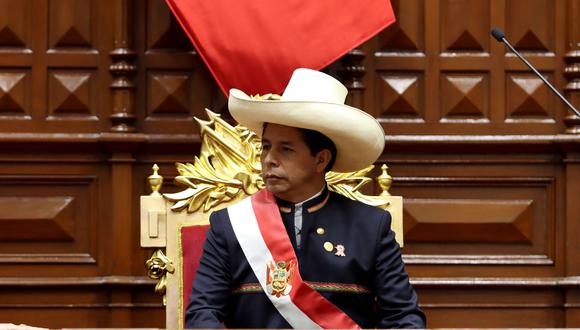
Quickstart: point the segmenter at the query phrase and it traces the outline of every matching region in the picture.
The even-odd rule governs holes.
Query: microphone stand
[[[563,96],[544,78],[542,74],[541,74],[511,45],[505,37],[505,35],[502,31],[497,28],[493,28],[491,32],[492,36],[499,42],[502,42],[521,60],[546,84],[570,109],[580,118],[580,112]]]

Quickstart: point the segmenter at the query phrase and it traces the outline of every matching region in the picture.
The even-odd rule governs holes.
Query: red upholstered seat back
[[[179,250],[181,257],[181,270],[182,274],[180,274],[181,303],[179,305],[179,311],[182,318],[184,318],[184,313],[189,301],[189,297],[202,252],[204,243],[209,225],[194,225],[190,226],[185,226],[180,229],[180,245]]]

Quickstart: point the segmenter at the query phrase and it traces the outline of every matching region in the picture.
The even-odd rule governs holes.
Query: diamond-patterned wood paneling
[[[183,73],[155,72],[150,72],[148,76],[148,110],[149,116],[166,115],[177,115],[180,117],[189,116],[191,112],[190,98],[192,93],[191,88],[191,75]]]
[[[49,71],[49,87],[49,117],[55,119],[62,118],[62,119],[74,117],[79,118],[95,117],[95,111],[96,107],[93,100],[95,99],[95,84],[92,72],[73,72],[58,70],[53,71]]]
[[[74,239],[74,198],[67,196],[60,197],[0,197],[0,209],[3,210],[0,214],[0,240],[7,241],[69,241]]]
[[[435,178],[407,177],[396,177],[397,194],[405,196],[404,219],[405,252],[414,255],[445,255],[447,262],[467,263],[468,256],[479,255],[492,255],[496,258],[484,262],[507,264],[552,264],[554,259],[555,211],[555,179],[547,177],[537,177],[531,178],[507,176],[503,177],[450,177],[439,175]],[[458,166],[453,172],[460,170],[462,166]],[[468,261],[473,264],[478,261]],[[485,170],[480,169],[472,173]]]
[[[488,96],[489,91],[487,75],[481,74],[442,74],[441,79],[441,93],[440,97],[442,114],[442,120],[450,120],[466,118],[467,119],[488,120],[489,105]]]
[[[506,33],[510,41],[516,49],[523,50],[550,51],[554,51],[554,25],[555,1],[549,0],[510,0],[506,2]]]
[[[552,97],[551,92],[538,77],[533,74],[511,74],[507,76],[506,88],[507,102],[506,106],[508,119],[527,118],[537,118],[541,119],[553,117],[553,112],[550,108],[549,104]]]
[[[411,199],[405,199],[406,238],[417,242],[421,241],[436,242],[467,242],[518,243],[531,244],[533,236],[533,200],[512,200],[500,201],[496,200],[446,199]],[[445,230],[438,230],[438,227],[445,227]],[[452,214],[448,211],[453,208]]]
[[[9,0],[0,0],[0,48],[30,48],[29,40],[30,42],[30,0],[21,0],[17,1]]]
[[[395,50],[414,51],[424,51],[424,0],[394,0],[391,1],[397,19],[396,23],[379,33],[379,51],[383,51],[387,52]]]
[[[440,2],[441,8],[441,51],[466,51],[487,52],[489,48],[489,26],[490,6],[488,0],[445,0]]]
[[[1,72],[0,70],[0,118],[5,117],[14,117],[23,119],[29,116],[29,101],[31,97],[29,87],[29,81],[28,72],[24,71],[17,71]]]
[[[178,49],[189,50],[193,50],[193,47],[187,36],[169,9],[165,1],[163,0],[147,0],[147,49],[160,48]]]
[[[378,93],[380,99],[379,104],[381,108],[381,112],[380,117],[388,119],[395,118],[422,119],[422,110],[421,101],[423,98],[423,83],[421,74],[383,73],[378,76],[380,81],[378,83],[381,88]]]
[[[97,207],[99,199],[96,176],[70,176],[4,175],[0,177],[0,228],[2,228],[0,235],[0,264],[8,262],[29,263],[47,263],[51,264],[70,263],[95,264],[96,258],[97,221],[102,215]]]
[[[86,48],[91,46],[93,39],[91,30],[92,26],[91,18],[93,17],[91,9],[92,0],[49,0],[49,48],[72,47],[79,48],[77,47]]]

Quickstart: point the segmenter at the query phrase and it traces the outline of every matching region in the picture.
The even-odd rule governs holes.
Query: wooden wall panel
[[[0,131],[6,132],[67,133],[77,133],[98,132],[109,126],[108,120],[102,116],[108,112],[108,81],[110,77],[108,70],[108,50],[112,45],[111,24],[98,24],[99,15],[104,14],[108,5],[106,2],[69,0],[28,0],[24,1],[3,1],[0,5],[5,6],[2,11],[4,16],[0,36],[0,45],[4,43],[2,52],[1,85],[2,100],[0,103]]]
[[[555,96],[545,86],[541,79],[534,75],[529,73],[511,73],[506,75],[506,122],[513,123],[522,123],[536,121],[536,122],[555,123],[556,121],[554,109]],[[545,77],[550,81],[550,75],[545,74]]]
[[[145,5],[146,15],[146,49],[151,50],[163,50],[172,49],[189,52],[194,51],[193,46],[180,26],[175,17],[168,9],[166,3],[162,0],[147,0]]]
[[[500,178],[458,178],[439,176],[423,178],[400,178],[399,191],[406,197],[405,218],[405,240],[409,245],[405,252],[413,254],[436,254],[447,255],[448,260],[453,255],[461,256],[472,255],[474,260],[480,257],[480,263],[547,265],[554,264],[554,248],[549,238],[554,236],[554,210],[555,192],[553,178],[524,178],[520,177]],[[477,272],[485,273],[485,266]],[[459,262],[460,257],[454,263]]]
[[[580,327],[580,241],[580,205],[577,201],[580,194],[580,123],[524,64],[488,34],[493,26],[501,27],[510,41],[557,87],[580,108],[580,0],[392,0],[398,21],[332,65],[328,71],[337,75],[352,92],[347,101],[376,117],[385,128],[387,145],[378,163],[387,163],[394,182],[391,192],[405,197],[405,247],[402,254],[429,320],[428,327]],[[199,129],[192,117],[204,118],[207,107],[230,121],[226,99],[163,0],[0,0],[0,265],[0,317],[2,321],[50,327],[165,327],[162,299],[153,292],[154,281],[146,278],[144,263],[152,251],[139,248],[139,195],[149,193],[146,179],[156,162],[166,182],[162,191],[173,192],[182,188],[171,182],[177,173],[173,163],[192,161],[199,148]]]
[[[378,54],[395,50],[409,52],[424,52],[424,46],[425,42],[424,38],[425,24],[424,16],[425,8],[425,0],[394,0],[391,1],[397,20],[392,26],[378,34],[379,43],[378,46]]]
[[[440,116],[439,122],[446,123],[460,122],[481,123],[486,123],[490,121],[489,116],[489,100],[490,96],[489,91],[489,80],[486,74],[467,74],[456,72],[447,72],[441,74],[441,93]]]
[[[465,0],[461,1],[453,0],[445,0],[440,2],[440,23],[441,28],[440,47],[440,53],[451,55],[456,52],[469,52],[481,56],[485,56],[489,51],[490,38],[489,37],[490,8],[488,0]],[[479,19],[472,19],[475,17]]]
[[[555,328],[564,326],[562,307],[564,302],[561,293],[546,287],[535,288],[531,290],[525,287],[500,289],[489,287],[478,287],[474,284],[471,288],[460,289],[448,288],[448,290],[425,290],[424,295],[424,300],[432,301],[437,303],[426,303],[425,307],[428,311],[430,317],[429,321],[430,325],[447,324],[451,327],[484,327],[488,328],[507,327],[530,327]],[[495,310],[501,310],[501,313],[496,313]]]
[[[547,154],[536,153],[531,155],[511,151],[509,155],[485,152],[480,155],[463,155],[449,152],[450,146],[445,152],[440,146],[436,152],[417,154],[405,147],[395,145],[392,153],[385,158],[394,179],[393,193],[405,196],[405,259],[409,267],[419,276],[485,276],[533,276],[537,277],[557,276],[563,268],[561,250],[563,229],[561,192],[565,182],[557,161]],[[499,145],[490,145],[489,149],[500,149]]]
[[[2,211],[0,218],[2,229],[0,252],[0,263],[7,265],[18,263],[19,267],[3,267],[0,273],[4,276],[37,276],[45,271],[62,276],[69,276],[71,269],[96,274],[103,254],[99,250],[98,237],[103,233],[99,228],[99,223],[107,216],[103,196],[103,183],[107,181],[101,168],[90,163],[82,165],[73,166],[62,163],[75,159],[70,157],[61,161],[53,157],[52,161],[58,162],[56,166],[41,165],[43,161],[49,161],[49,157],[35,158],[13,162],[13,157],[18,155],[4,153],[0,160],[0,203]]]
[[[205,117],[205,108],[209,108],[219,113],[227,114],[226,101],[201,59],[195,52],[189,41],[163,0],[149,0],[142,2],[142,6],[136,6],[139,12],[136,50],[142,56],[143,64],[139,69],[137,76],[138,85],[136,105],[138,110],[146,108],[146,112],[138,113],[143,131],[155,134],[187,134],[192,140],[199,133],[193,120],[194,116]]]
[[[424,89],[424,83],[423,76],[417,73],[413,73],[391,72],[392,73],[377,72],[377,80],[374,85],[377,85],[377,104],[380,108],[377,118],[385,122],[424,122],[424,105],[423,101]]]
[[[515,19],[506,19],[506,31],[511,37],[513,46],[519,49],[528,51],[543,52],[555,52],[555,45],[553,36],[555,31],[555,6],[559,4],[553,1],[545,0],[534,0],[528,1],[522,0],[506,1],[506,18],[518,17]]]
[[[411,131],[427,134],[553,134],[562,131],[561,104],[553,101],[551,93],[546,86],[536,84],[531,75],[524,81],[517,79],[528,75],[528,69],[516,58],[490,36],[489,32],[493,26],[503,27],[509,40],[516,44],[520,43],[525,46],[521,48],[535,66],[558,86],[563,83],[553,74],[559,65],[553,59],[563,56],[561,47],[557,48],[553,38],[545,39],[557,31],[555,13],[564,9],[565,1],[535,1],[533,6],[524,1],[453,1],[407,2],[401,3],[394,1],[395,7],[399,12],[408,9],[402,16],[402,21],[386,29],[370,44],[372,57],[365,59],[375,82],[385,81],[384,77],[423,77],[425,92],[417,104],[424,105],[423,111],[412,111],[406,103],[399,110],[386,108],[393,105],[394,96],[388,94],[383,84],[374,84],[374,106],[380,107],[368,111],[376,114],[385,124],[385,130],[394,134],[407,134]],[[523,89],[524,103],[511,99],[514,89]],[[400,83],[399,96],[405,90]],[[383,101],[386,91],[387,102]],[[420,46],[424,39],[424,48]]]
[[[30,29],[31,19],[30,10],[31,0],[16,1],[6,0],[2,0],[0,3],[0,20],[4,25],[0,34],[0,47],[5,48],[3,49],[9,48],[22,51],[31,48],[31,33]]]
[[[148,98],[148,115],[145,120],[153,120],[169,116],[174,117],[171,119],[191,120],[191,114],[189,110],[191,107],[192,83],[192,79],[191,75],[185,72],[148,72],[147,82]]]
[[[95,73],[90,71],[82,72],[75,70],[50,70],[48,74],[48,86],[49,94],[47,120],[71,120],[69,119],[94,121],[98,119],[97,112],[97,89]]]
[[[31,104],[30,73],[28,70],[12,69],[7,69],[0,71],[0,118],[16,120],[29,120],[31,117]]]
[[[35,240],[44,241],[68,241],[73,239],[73,235],[74,219],[71,217],[74,212],[74,198],[67,196],[62,197],[6,197],[0,198],[0,204],[2,209],[7,211],[2,216],[3,221],[2,226],[5,230],[0,237],[2,240],[11,241],[31,241]]]
[[[93,48],[94,38],[94,30],[95,24],[91,24],[93,19],[97,15],[91,14],[91,5],[94,1],[74,0],[49,0],[49,15],[48,48],[56,50],[60,48]]]

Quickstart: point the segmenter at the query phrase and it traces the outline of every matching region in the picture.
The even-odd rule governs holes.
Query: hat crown
[[[320,102],[339,104],[344,104],[348,90],[341,82],[331,76],[321,72],[304,68],[300,68],[295,70],[286,88],[281,97],[281,101],[297,101]]]

